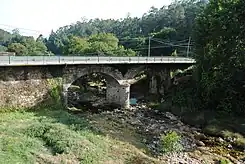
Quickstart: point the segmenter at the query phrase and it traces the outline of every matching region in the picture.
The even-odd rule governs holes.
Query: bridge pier
[[[158,83],[157,85],[157,80],[156,76],[152,76],[150,80],[149,87],[149,93],[153,94],[157,94],[158,92],[158,88],[157,87]]]
[[[130,106],[130,86],[129,84],[119,85],[113,85],[107,84],[106,94],[106,98],[108,103],[112,103],[120,106],[123,108],[129,108]]]
[[[69,85],[67,84],[63,84],[63,88],[62,95],[63,96],[62,99],[63,102],[62,102],[64,106],[64,107],[68,107],[68,91]]]
[[[153,94],[157,94],[164,95],[166,91],[167,90],[168,90],[171,85],[171,80],[170,71],[171,73],[170,69],[166,69],[162,70],[153,70],[150,75],[151,79],[150,77],[149,86],[149,93]]]
[[[167,92],[171,86],[171,70],[169,69],[165,69],[163,70],[158,73],[159,79],[158,86],[158,90],[159,94],[164,95],[166,94],[166,90]]]

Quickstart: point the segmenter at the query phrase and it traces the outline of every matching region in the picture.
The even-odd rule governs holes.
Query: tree
[[[88,42],[93,43],[98,43],[100,42],[106,44],[109,49],[116,49],[118,46],[118,42],[119,42],[118,38],[113,35],[114,34],[108,33],[97,33],[99,34],[95,34],[89,37]]]
[[[12,43],[8,45],[8,51],[11,52],[15,52],[17,56],[18,55],[22,55],[27,54],[27,48],[23,45],[20,43]]]
[[[8,32],[1,29],[0,30],[0,44],[5,44],[5,42],[9,40],[11,38],[11,34]]]
[[[40,41],[36,41],[35,44],[35,52],[34,50],[33,55],[46,55],[47,53],[47,49],[46,45],[42,42]]]
[[[245,41],[244,32],[245,22],[241,21],[245,15],[245,1],[240,0],[234,1],[230,0],[222,1],[211,0],[210,2],[202,13],[197,19],[195,31],[196,55],[198,79],[199,93],[204,108],[213,108],[221,111],[241,113],[245,113],[244,109],[245,103],[245,58],[244,54]]]
[[[6,52],[7,51],[7,47],[0,45],[0,52]]]
[[[55,54],[62,54],[62,53],[64,46],[64,45],[61,38],[63,38],[59,35],[58,35],[53,31],[51,31],[51,33],[46,43],[46,48],[47,46],[48,50]]]
[[[75,36],[71,36],[68,38],[68,42],[64,45],[63,50],[63,54],[68,55],[110,55],[108,56],[116,55],[114,56],[121,54],[119,55],[125,56],[129,55],[131,56],[136,54],[131,50],[127,50],[122,46],[118,46],[119,41],[117,37],[116,38],[113,34],[107,33],[99,33],[97,34],[91,35],[91,36],[87,38],[83,38]]]
[[[69,42],[64,49],[64,53],[68,55],[72,55],[77,54],[75,55],[81,54],[79,55],[84,54],[88,51],[89,47],[89,44],[86,39],[80,38],[81,37],[72,36],[69,38]]]

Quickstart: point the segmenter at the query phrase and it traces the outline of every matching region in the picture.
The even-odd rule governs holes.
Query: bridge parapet
[[[0,66],[8,66],[29,65],[65,65],[92,64],[138,64],[149,63],[156,64],[161,63],[186,64],[195,63],[195,60],[191,58],[183,57],[162,56],[140,57],[121,57],[109,56],[105,57],[97,56],[0,56]]]

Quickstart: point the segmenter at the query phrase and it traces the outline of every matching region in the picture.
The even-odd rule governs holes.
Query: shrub
[[[80,145],[84,139],[83,137],[79,136],[79,134],[71,130],[66,128],[66,127],[59,124],[53,125],[44,123],[44,124],[37,123],[32,125],[26,130],[25,134],[26,134],[30,137],[34,137],[41,138],[46,144],[47,145],[52,148],[54,152],[59,154],[71,152],[69,151],[75,151],[80,147],[81,149],[82,145]],[[83,146],[87,146],[85,143]]]
[[[230,164],[230,161],[225,159],[221,159],[219,162],[219,164]]]
[[[180,142],[181,138],[175,131],[171,131],[166,134],[167,135],[162,135],[161,138],[161,144],[163,153],[166,153],[179,152],[183,150],[183,147],[181,143]]]

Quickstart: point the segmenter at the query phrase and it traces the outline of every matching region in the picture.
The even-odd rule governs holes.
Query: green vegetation
[[[113,34],[109,33],[100,33],[98,34],[94,34],[87,38],[83,38],[76,36],[72,36],[68,38],[68,44],[64,45],[64,47],[62,47],[63,53],[63,54],[76,55],[84,55],[88,54],[92,55],[103,54],[101,55],[120,56],[135,56],[135,52],[131,50],[125,50],[123,46],[118,46],[119,42],[118,38],[116,38]]]
[[[50,99],[49,101],[51,102],[45,102],[43,103],[48,104],[50,103],[54,105],[55,105],[56,108],[61,108],[62,106],[62,94],[61,96],[62,92],[62,79],[56,78],[58,79],[48,79],[48,82],[50,87],[49,96],[50,94]]]
[[[102,115],[90,117],[86,114],[74,115],[62,110],[55,110],[51,108],[33,112],[21,112],[1,113],[0,123],[0,163],[4,164],[21,163],[81,163],[85,164],[110,163],[133,163],[133,161],[138,160],[144,161],[147,163],[157,163],[157,161],[147,156],[139,149],[124,140],[120,141],[118,137],[122,137],[125,139],[130,139],[126,136],[131,136],[130,140],[132,141],[133,137],[132,132],[121,129],[114,124],[110,124],[110,122],[106,122]],[[141,139],[135,138],[135,145],[141,145],[136,143]],[[108,135],[109,132],[115,135]]]
[[[0,51],[16,52],[16,55],[33,55],[31,56],[40,55],[50,55],[50,51],[49,53],[48,50],[44,42],[45,41],[40,38],[43,36],[41,36],[35,40],[34,37],[28,36],[22,36],[20,35],[18,30],[13,30],[13,34],[12,34],[5,32],[0,33],[0,42],[1,46],[3,46]]]
[[[49,37],[44,39],[41,34],[36,40],[32,37],[20,36],[18,29],[14,30],[12,34],[9,33],[2,30],[0,32],[0,45],[4,46],[4,48],[0,48],[0,52],[7,49],[7,51],[16,52],[17,55],[50,55],[54,54],[63,55],[95,55],[100,54],[122,56],[147,55],[148,36],[152,37],[151,47],[158,47],[152,49],[152,54],[156,56],[165,56],[170,55],[174,52],[177,52],[177,55],[182,55],[186,51],[186,47],[189,38],[192,34],[192,30],[194,26],[194,22],[197,15],[206,3],[205,1],[197,0],[183,0],[181,1],[174,1],[168,6],[164,6],[159,9],[152,6],[142,17],[138,18],[129,16],[123,19],[92,19],[90,20],[82,19],[73,24],[61,27],[56,31],[52,31]],[[168,42],[176,42],[177,46],[173,46]]]
[[[166,153],[179,152],[183,150],[183,147],[180,142],[181,138],[175,131],[171,131],[166,134],[167,135],[162,135],[161,138],[162,149],[163,153]]]
[[[172,88],[167,101],[178,108],[180,108],[177,113],[182,116],[186,115],[188,118],[188,111],[192,117],[194,113],[200,113],[202,120],[212,120],[213,118],[220,119],[219,116],[224,116],[228,115],[234,117],[245,117],[245,112],[244,108],[245,104],[245,76],[244,35],[243,31],[240,29],[244,26],[244,22],[240,21],[245,5],[244,1],[219,1],[211,0],[197,17],[193,33],[195,44],[195,53],[194,57],[197,62],[196,66],[189,70],[181,72],[178,85]],[[213,113],[213,117],[211,114],[207,119],[208,113]]]
[[[225,112],[245,115],[244,105],[245,107],[245,65],[244,44],[245,42],[244,33],[241,29],[245,24],[243,21],[239,21],[243,18],[243,13],[245,5],[245,2],[241,0],[233,1],[218,1],[212,0],[198,18],[196,24],[195,36],[196,48],[196,53],[195,57],[197,61],[197,78],[198,90],[197,95],[201,100],[203,109],[207,109],[210,108]]]
[[[222,158],[219,162],[219,164],[230,164],[231,162],[227,160],[223,159]]]
[[[238,120],[235,121],[234,119],[233,121],[231,117],[229,118],[232,120],[228,121],[227,122],[228,118],[221,118],[223,119],[209,121],[209,123],[204,127],[203,131],[207,134],[212,136],[221,137],[228,140],[233,140],[233,146],[237,147],[239,149],[245,149],[245,136],[244,138],[245,133],[244,124],[243,126],[242,122],[244,123],[245,122],[244,118],[234,118]]]

